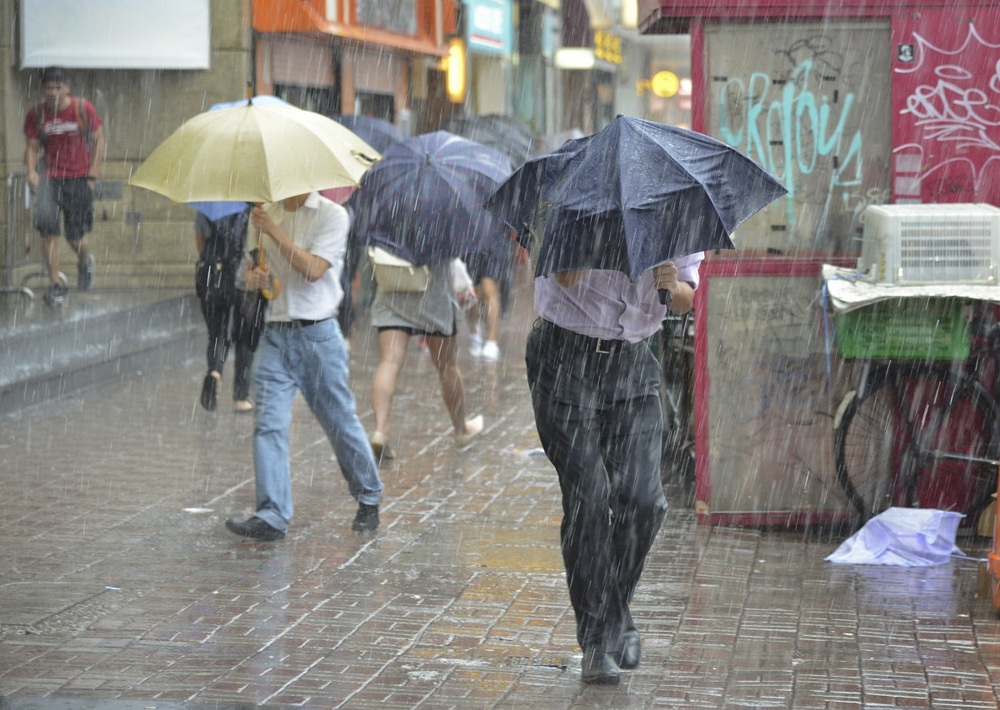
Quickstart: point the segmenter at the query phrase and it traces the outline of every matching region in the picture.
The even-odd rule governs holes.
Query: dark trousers
[[[233,396],[234,401],[249,399],[251,367],[262,321],[257,323],[244,316],[244,299],[246,294],[235,287],[235,276],[227,271],[223,273],[218,284],[212,284],[207,265],[202,262],[198,266],[196,288],[208,333],[206,356],[208,369],[221,373],[231,347],[235,344],[235,352]]]
[[[615,652],[624,632],[636,628],[628,608],[667,507],[660,478],[662,415],[659,399],[660,366],[645,343],[618,345],[609,353],[596,352],[596,342],[539,320],[528,339],[526,354],[527,372],[538,433],[545,451],[557,472],[562,493],[563,514],[561,542],[569,592],[577,623],[577,638],[581,648]]]

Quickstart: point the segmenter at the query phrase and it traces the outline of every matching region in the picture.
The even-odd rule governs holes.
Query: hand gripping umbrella
[[[536,276],[578,269],[604,269],[622,271],[633,281],[656,265],[699,251],[735,248],[729,236],[744,221],[787,191],[776,179],[734,148],[701,134],[632,117],[619,116],[597,134],[570,141],[554,152],[527,162],[489,196],[484,206],[517,232],[522,244],[535,252]]]
[[[494,150],[444,131],[437,131],[407,139],[388,148],[382,160],[366,173],[357,192],[349,200],[355,216],[354,233],[359,242],[377,246],[418,266],[438,263],[469,253],[488,250],[490,240],[507,238],[506,229],[482,207],[482,203],[499,182],[510,174],[508,158]]]

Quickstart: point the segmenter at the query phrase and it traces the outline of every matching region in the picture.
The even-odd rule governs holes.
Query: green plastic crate
[[[885,301],[846,313],[835,313],[834,318],[838,347],[843,357],[868,359],[951,360],[964,360],[970,355],[970,335],[969,318],[961,302],[956,299],[923,299],[911,298]]]

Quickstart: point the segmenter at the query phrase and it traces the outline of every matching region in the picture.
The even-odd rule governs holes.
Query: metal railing
[[[10,173],[6,180],[6,244],[4,264],[4,280],[0,293],[20,293],[30,298],[34,298],[34,294],[28,284],[36,280],[48,283],[48,272],[45,266],[42,243],[33,227],[32,220],[32,196],[27,187],[26,175],[22,173]],[[21,277],[20,285],[12,284],[14,271],[30,265],[36,265],[38,269],[27,273]]]

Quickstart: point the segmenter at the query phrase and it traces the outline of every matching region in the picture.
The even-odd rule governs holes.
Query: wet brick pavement
[[[644,638],[644,662],[614,689],[583,686],[557,543],[560,518],[558,485],[534,434],[521,353],[530,318],[530,293],[520,291],[504,335],[502,360],[494,366],[462,360],[474,411],[486,414],[486,434],[464,450],[454,446],[429,359],[412,347],[394,408],[394,461],[382,468],[386,485],[380,532],[368,538],[349,531],[355,509],[321,432],[300,400],[297,404],[292,445],[296,514],[286,541],[278,544],[244,543],[222,528],[225,516],[246,516],[252,508],[251,419],[229,411],[229,375],[217,414],[203,412],[197,402],[204,365],[197,358],[143,377],[128,377],[0,421],[0,709],[309,707],[452,708],[996,708],[1000,678],[1000,621],[981,588],[981,563],[971,560],[918,570],[832,566],[822,561],[840,538],[804,532],[697,526],[683,485],[669,486],[672,505],[634,602],[635,614]],[[376,350],[364,326],[353,339],[352,374],[364,423],[369,426],[368,391]],[[990,541],[979,539],[961,545],[980,558]]]

